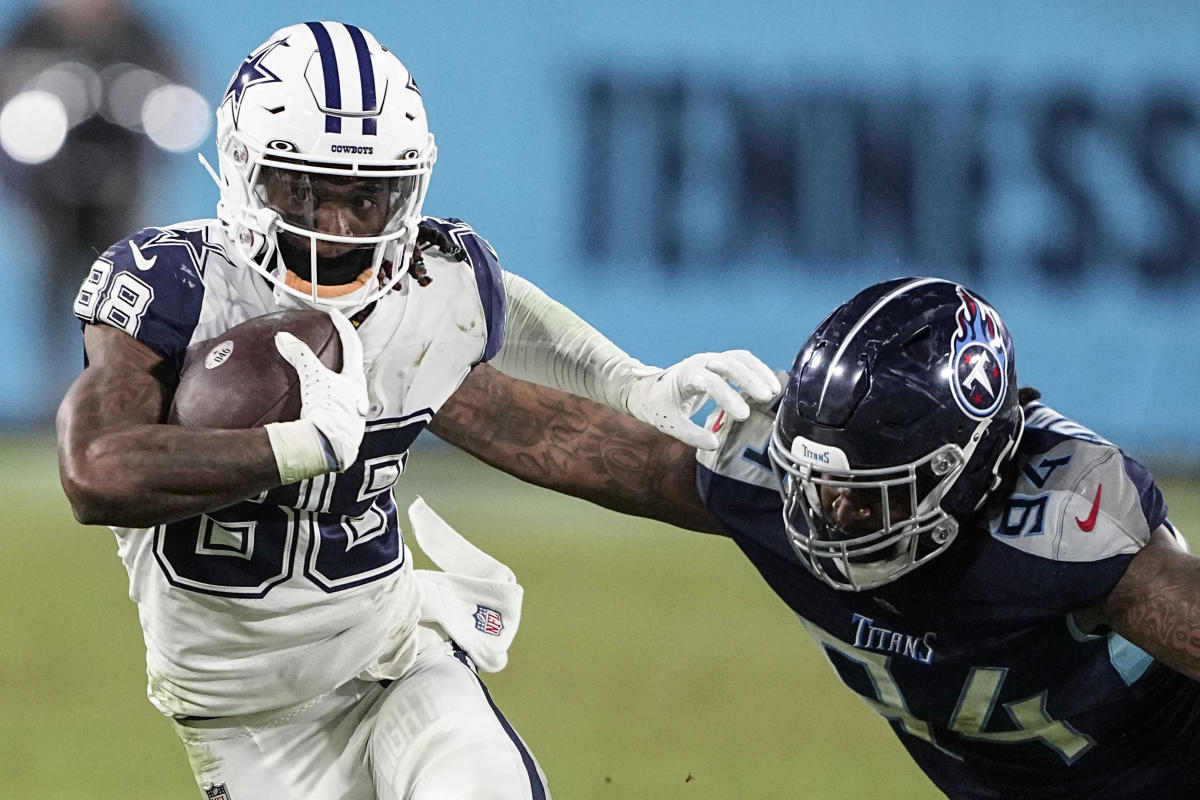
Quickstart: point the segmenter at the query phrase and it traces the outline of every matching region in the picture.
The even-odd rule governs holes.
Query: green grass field
[[[402,504],[418,493],[478,545],[510,564],[527,589],[522,626],[505,672],[486,678],[496,700],[537,754],[558,800],[719,800],[833,800],[930,798],[939,794],[911,764],[885,724],[837,682],[817,648],[731,543],[619,515],[529,487],[451,452],[416,452],[402,485]],[[198,796],[179,743],[145,698],[142,640],[111,532],[75,524],[59,488],[51,440],[41,438],[0,440],[0,624],[4,656],[0,660],[0,796],[41,800],[169,800]],[[1188,532],[1200,530],[1200,486],[1165,482],[1175,521]]]

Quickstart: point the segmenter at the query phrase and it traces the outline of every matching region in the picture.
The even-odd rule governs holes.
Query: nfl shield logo
[[[502,617],[499,611],[479,605],[477,605],[477,609],[473,616],[476,629],[487,634],[495,636],[499,636],[503,628]]]
[[[204,791],[206,796],[206,800],[230,800],[230,796],[224,783],[218,784],[208,784],[204,786]]]

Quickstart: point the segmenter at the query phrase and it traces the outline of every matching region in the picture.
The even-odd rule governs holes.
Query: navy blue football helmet
[[[786,527],[794,550],[811,573],[837,589],[858,591],[888,584],[945,551],[956,538],[961,520],[978,511],[1002,481],[1002,467],[1016,449],[1024,428],[1011,336],[1000,316],[978,295],[952,282],[934,278],[903,278],[872,285],[836,309],[812,334],[795,359],[777,414],[768,453],[781,483]]]

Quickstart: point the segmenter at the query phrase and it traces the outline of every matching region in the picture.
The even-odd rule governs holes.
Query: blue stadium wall
[[[1189,471],[1200,465],[1200,426],[1193,423],[1200,377],[1200,5],[1176,2],[790,2],[786,0],[674,3],[640,0],[585,3],[465,1],[447,4],[394,2],[346,4],[345,20],[368,28],[402,57],[420,82],[441,153],[425,210],[468,220],[498,248],[505,266],[535,281],[645,361],[666,363],[698,350],[744,347],[785,368],[807,334],[833,306],[870,282],[903,274],[936,274],[962,280],[992,300],[1013,327],[1022,382],[1038,386],[1050,402],[1153,464]],[[139,3],[166,28],[192,70],[194,86],[215,100],[242,56],[279,26],[329,14],[327,2]],[[46,413],[36,389],[52,368],[38,354],[35,250],[14,197],[0,200],[0,241],[10,261],[0,272],[0,337],[9,352],[0,361],[0,422],[22,428]],[[192,154],[172,156],[147,225],[212,214],[216,191]],[[25,3],[0,4],[0,25],[10,25]]]

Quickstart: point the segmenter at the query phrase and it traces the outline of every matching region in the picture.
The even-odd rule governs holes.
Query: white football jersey
[[[498,261],[485,241],[464,225],[430,219],[463,246],[468,260],[460,262],[426,250],[425,264],[432,282],[423,288],[408,276],[376,306],[360,327],[371,403],[358,461],[344,472],[302,481],[213,513],[145,529],[115,528],[120,555],[129,573],[131,598],[137,603],[147,649],[148,693],[155,706],[168,715],[216,717],[281,708],[330,690],[355,677],[399,677],[413,657],[418,602],[393,492],[413,440],[475,365],[494,356],[504,337],[505,296]],[[266,280],[232,261],[223,229],[216,220],[200,220],[163,228],[147,228],[109,248],[92,266],[74,307],[80,319],[119,327],[163,355],[178,369],[190,344],[212,338],[244,320],[280,309]]]

